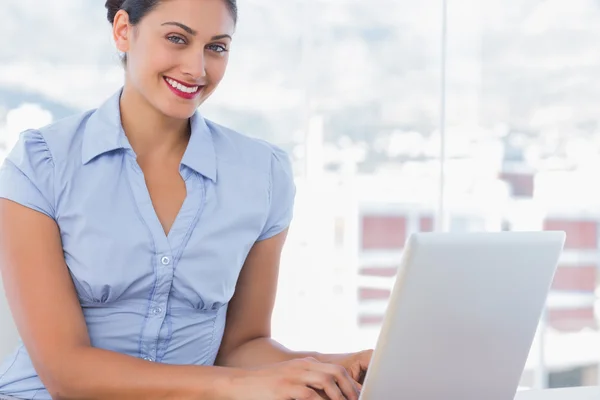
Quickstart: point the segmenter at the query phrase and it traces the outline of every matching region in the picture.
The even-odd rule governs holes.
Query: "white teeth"
[[[194,93],[198,91],[199,87],[199,86],[188,87],[181,84],[169,78],[166,78],[166,81],[174,88],[185,93]]]

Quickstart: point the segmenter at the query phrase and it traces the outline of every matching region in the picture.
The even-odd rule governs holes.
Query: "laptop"
[[[417,400],[512,400],[515,396],[565,241],[565,232],[538,232],[454,233],[420,233],[411,235],[404,252],[369,369],[365,378],[360,400],[412,399]]]

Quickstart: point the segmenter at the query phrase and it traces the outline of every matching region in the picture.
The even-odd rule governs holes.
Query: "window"
[[[600,90],[591,71],[600,65],[600,59],[594,55],[600,48],[594,38],[599,31],[595,21],[600,15],[600,4],[594,1],[578,0],[571,2],[530,0],[486,1],[460,0],[449,3],[446,70],[447,84],[446,89],[448,168],[447,197],[464,196],[480,206],[479,215],[490,222],[483,230],[511,229],[516,230],[565,230],[568,236],[538,338],[533,348],[523,382],[524,386],[556,387],[598,384],[598,338],[596,306],[600,252],[598,234],[600,204],[595,186],[588,183],[600,161],[598,120],[593,109],[600,99]],[[452,216],[462,211],[449,204],[446,211]]]
[[[333,352],[357,350],[374,346],[404,243],[411,233],[441,229],[449,231],[566,229],[570,236],[539,333],[523,376],[522,385],[540,387],[597,384],[600,347],[596,307],[598,294],[600,199],[596,186],[600,162],[600,84],[596,74],[600,65],[600,3],[592,0],[462,0],[449,1],[443,30],[444,0],[344,0],[240,1],[240,20],[226,80],[203,108],[203,115],[245,133],[274,142],[292,154],[298,189],[295,217],[283,258],[274,327],[275,337],[291,348]],[[0,150],[4,155],[19,132],[98,105],[122,84],[122,73],[101,4],[70,0],[43,2],[4,0],[8,5],[1,17],[4,38],[12,38],[0,50]],[[36,26],[35,32],[21,29],[26,26]],[[57,19],[75,23],[56,24]]]

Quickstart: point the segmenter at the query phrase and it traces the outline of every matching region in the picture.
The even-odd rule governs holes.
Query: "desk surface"
[[[555,389],[549,390],[530,390],[518,392],[515,400],[600,400],[600,387],[583,387],[581,388]]]

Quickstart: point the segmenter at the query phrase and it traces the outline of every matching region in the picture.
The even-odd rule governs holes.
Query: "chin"
[[[171,107],[171,108],[163,110],[163,113],[167,116],[171,118],[178,119],[188,119],[193,116],[197,108],[197,107],[192,108],[186,107],[187,108],[181,107]]]
[[[158,110],[168,117],[176,119],[187,119],[193,116],[199,106],[196,102],[191,102],[187,104],[182,104],[178,102],[169,102],[161,104],[158,108]]]

